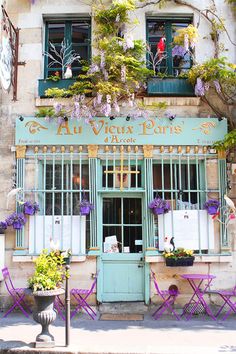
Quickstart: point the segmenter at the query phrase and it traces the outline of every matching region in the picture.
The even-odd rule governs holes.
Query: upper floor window
[[[51,55],[45,55],[45,78],[46,78],[58,72],[61,78],[63,77],[62,72],[62,63],[65,64],[72,53],[79,55],[81,60],[72,62],[71,66],[73,77],[77,76],[81,71],[81,66],[90,60],[91,21],[87,18],[80,18],[76,20],[51,20],[46,22],[45,45],[45,51]],[[63,45],[64,47],[64,53],[63,50]]]
[[[185,73],[191,66],[191,58],[189,52],[183,53],[184,52],[179,53],[174,50],[173,40],[174,36],[178,34],[177,30],[187,27],[191,23],[191,19],[159,19],[151,18],[147,20],[147,41],[149,45],[149,54],[147,54],[148,66],[151,69],[153,69],[153,60],[155,60],[155,73],[177,76]]]

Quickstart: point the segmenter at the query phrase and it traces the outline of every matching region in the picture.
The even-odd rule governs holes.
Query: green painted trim
[[[28,256],[29,255],[27,250],[23,249],[22,250],[18,249],[16,250],[14,250],[13,255],[14,256]],[[31,254],[30,256],[32,256]]]
[[[53,80],[39,79],[38,82],[38,95],[41,97],[45,97],[45,91],[50,88],[68,89],[68,87],[74,84],[77,80],[75,79],[62,79],[56,82],[52,81]]]

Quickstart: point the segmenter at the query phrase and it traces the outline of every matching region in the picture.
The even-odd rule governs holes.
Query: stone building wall
[[[67,1],[59,0],[52,2],[45,0],[38,0],[35,5],[31,5],[29,0],[7,0],[6,9],[14,25],[20,28],[19,61],[25,61],[27,65],[18,67],[18,95],[16,103],[12,101],[12,92],[8,93],[0,91],[0,98],[1,102],[0,115],[0,219],[4,219],[10,212],[14,211],[14,202],[10,205],[8,211],[6,207],[6,194],[11,190],[15,177],[16,162],[15,157],[15,143],[14,139],[15,129],[15,121],[20,115],[33,116],[38,107],[50,105],[51,101],[47,99],[44,100],[37,98],[37,80],[43,77],[43,39],[44,35],[43,24],[43,15],[52,16],[56,14],[87,14],[91,12],[91,7],[81,4],[76,0]],[[206,117],[212,113],[209,107],[198,98],[170,97],[146,97],[143,102],[148,103],[166,101],[170,111],[182,117]],[[234,232],[232,239],[233,250],[232,255],[232,262],[220,262],[216,259],[215,263],[207,261],[195,264],[192,272],[217,274],[216,287],[229,288],[235,284],[236,270],[236,245]],[[23,256],[20,262],[13,262],[13,251],[15,247],[15,233],[7,230],[6,237],[6,243],[5,262],[11,272],[14,284],[18,287],[26,286],[28,277],[33,273],[32,260],[28,259],[25,263]],[[138,18],[139,24],[133,31],[134,38],[145,40],[145,18],[146,14],[174,13],[192,14],[192,10],[187,7],[181,7],[171,4],[161,10],[153,6],[148,8],[140,9],[132,15]],[[72,264],[72,273],[71,286],[77,286],[79,278],[81,287],[88,287],[92,280],[86,275],[96,273],[96,258],[88,258],[83,262],[76,262]],[[161,281],[161,288],[167,288],[172,282],[178,285],[181,292],[187,297],[190,290],[180,278],[180,274],[174,270],[166,268],[163,263],[151,263],[152,268],[159,274]],[[213,50],[212,41],[208,38],[200,40],[196,47],[196,58],[200,61],[212,56]],[[222,0],[216,0],[220,15],[226,19],[226,27],[231,29],[234,21],[232,12]],[[235,58],[235,52],[232,45],[227,41],[227,56],[233,62]],[[7,300],[4,284],[0,280],[0,297],[5,299],[0,302],[1,308]],[[206,22],[202,20],[203,24],[200,29],[201,38],[209,36]],[[236,198],[236,173],[231,177],[232,185],[232,198]],[[209,173],[214,184],[214,166],[210,166]],[[199,6],[199,1],[193,0],[191,4]],[[235,42],[235,32],[229,30],[233,38]],[[226,42],[226,35],[222,35],[222,42]],[[194,18],[194,24],[198,19],[198,14]],[[206,7],[205,1],[201,6]]]

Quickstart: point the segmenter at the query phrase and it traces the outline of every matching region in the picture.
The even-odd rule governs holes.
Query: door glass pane
[[[118,243],[117,247],[118,245],[119,252],[122,252],[122,227],[120,226],[103,226],[103,242],[105,242],[105,238],[108,237],[112,236],[116,236]],[[116,246],[115,243],[114,245]]]
[[[142,252],[142,226],[124,226],[124,247],[129,247],[130,249],[130,253],[137,253]]]
[[[142,252],[142,202],[141,198],[103,198],[103,252],[116,252],[137,253]],[[111,251],[111,247],[107,244],[111,241],[115,243],[115,248]],[[114,240],[110,239],[110,240],[105,238],[111,236],[115,236]],[[116,246],[116,240],[118,242]],[[123,211],[123,216],[121,214]]]
[[[103,224],[110,224],[108,225],[115,224],[121,224],[121,199],[119,198],[104,198],[103,201]]]
[[[124,198],[124,224],[142,224],[141,204],[141,199],[139,198]]]

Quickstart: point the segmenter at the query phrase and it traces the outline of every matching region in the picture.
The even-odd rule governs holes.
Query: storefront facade
[[[176,246],[195,250],[197,259],[215,256],[225,258],[230,261],[229,246],[226,230],[203,209],[203,204],[207,199],[216,198],[223,204],[226,184],[225,159],[208,146],[225,135],[227,127],[226,122],[217,119],[177,118],[171,122],[167,119],[142,119],[130,122],[123,117],[112,121],[106,118],[96,118],[89,124],[67,121],[58,126],[55,122],[50,123],[30,117],[21,117],[16,124],[17,187],[22,189],[23,199],[32,199],[40,204],[40,212],[36,215],[30,216],[23,230],[17,231],[16,240],[17,248],[14,253],[14,259],[35,256],[44,248],[50,248],[51,239],[63,250],[71,249],[74,260],[86,262],[86,256],[94,261],[95,273],[99,272],[97,292],[97,301],[102,302],[127,301],[144,301],[148,304],[151,296],[149,276],[151,263],[164,262],[162,255],[165,236],[174,237]],[[156,195],[169,202],[172,207],[168,214],[154,216],[147,206]],[[95,206],[89,215],[82,217],[79,206],[79,201],[85,198]]]
[[[232,176],[224,154],[218,154],[211,147],[214,142],[223,138],[227,130],[227,120],[222,117],[217,118],[209,105],[194,94],[193,88],[184,76],[193,63],[188,53],[180,63],[172,51],[172,37],[190,24],[198,25],[199,13],[188,6],[181,6],[167,2],[163,11],[153,5],[131,11],[128,15],[139,19],[139,23],[130,30],[134,40],[141,40],[149,44],[145,65],[150,68],[151,53],[155,56],[165,36],[165,58],[160,53],[156,56],[162,62],[154,71],[156,76],[143,83],[143,92],[130,100],[125,97],[118,102],[120,113],[95,116],[91,119],[66,117],[62,120],[37,117],[39,110],[53,108],[55,104],[69,107],[73,99],[67,96],[53,99],[47,96],[45,90],[54,88],[63,89],[78,81],[77,76],[81,71],[81,65],[72,65],[72,78],[64,79],[62,65],[52,65],[52,60],[45,53],[50,51],[50,42],[59,50],[64,39],[88,63],[96,53],[94,49],[96,29],[91,7],[75,0],[68,3],[62,0],[51,4],[47,1],[18,1],[9,0],[5,9],[16,29],[20,27],[17,51],[17,64],[14,68],[14,83],[9,82],[11,68],[6,73],[7,91],[1,91],[0,150],[0,221],[16,210],[21,211],[21,205],[15,200],[31,200],[39,203],[40,211],[32,216],[27,216],[25,225],[22,230],[7,229],[4,236],[0,235],[0,268],[7,266],[17,287],[24,287],[33,272],[33,262],[43,248],[50,248],[50,240],[54,241],[61,250],[72,249],[71,277],[70,281],[71,287],[90,288],[95,274],[99,274],[96,291],[91,302],[127,302],[139,301],[149,303],[156,300],[154,287],[150,279],[150,268],[157,272],[160,288],[167,289],[172,284],[178,285],[181,294],[177,300],[177,306],[184,304],[192,291],[179,275],[190,269],[178,267],[166,267],[163,255],[165,237],[174,237],[175,246],[195,250],[195,260],[191,272],[216,274],[215,287],[230,288],[235,284],[236,268],[236,254],[235,231],[229,233],[224,226],[225,192],[233,199],[236,192],[236,175]],[[200,38],[194,49],[198,63],[214,55],[214,44],[209,35],[209,23],[202,19],[199,28]],[[171,211],[163,215],[153,215],[148,206],[156,195],[169,202]],[[212,198],[219,200],[223,209],[218,222],[203,209],[204,202]],[[226,27],[231,25],[233,18],[232,10],[219,0],[217,6],[226,19]],[[7,291],[0,275],[0,308],[8,307]],[[94,206],[88,216],[81,215],[79,204],[84,197]],[[135,118],[135,107],[146,107],[145,117]],[[234,47],[229,42],[227,54],[230,61],[234,62]],[[18,187],[20,192],[8,201],[8,192]],[[227,188],[230,177],[232,182],[232,195]],[[52,78],[59,69],[59,81]],[[226,33],[221,35],[221,41],[228,40]],[[91,97],[86,97],[84,102],[90,101]]]

